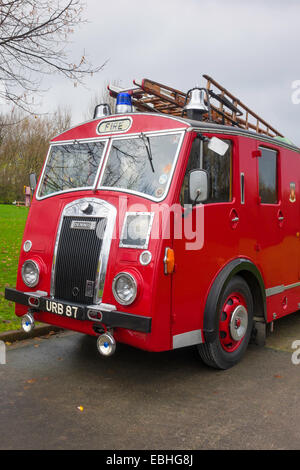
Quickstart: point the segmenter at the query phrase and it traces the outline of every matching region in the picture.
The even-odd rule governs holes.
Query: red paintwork
[[[119,248],[119,240],[112,240],[110,255],[102,302],[116,305],[118,310],[130,313],[152,317],[152,334],[145,334],[119,328],[114,329],[115,340],[147,350],[160,351],[172,349],[172,336],[203,328],[203,311],[210,288],[218,273],[233,259],[241,257],[251,260],[261,272],[266,289],[282,285],[290,285],[300,281],[300,243],[296,233],[300,232],[299,219],[300,208],[299,175],[299,153],[274,144],[267,144],[246,136],[217,135],[233,141],[233,197],[232,202],[206,205],[204,209],[205,239],[203,249],[196,251],[185,251],[186,240],[150,240],[148,249],[152,254],[152,262],[147,266],[142,266],[137,259],[142,250]],[[28,254],[21,249],[17,282],[17,289],[29,292],[21,277],[21,267],[26,259],[37,259],[42,266],[40,284],[32,290],[50,291],[50,277],[55,239],[61,213],[66,204],[83,197],[100,197],[118,208],[120,196],[127,199],[128,206],[141,202],[150,210],[151,201],[141,197],[115,191],[102,191],[77,191],[54,196],[38,201],[34,196],[24,233],[23,242],[28,239],[32,240],[33,248]],[[279,187],[280,201],[275,205],[261,205],[258,200],[258,156],[253,155],[261,144],[279,151]],[[131,306],[125,307],[117,304],[111,290],[113,278],[122,269],[134,273],[140,280],[140,292],[137,299]],[[190,123],[165,116],[146,114],[131,115],[134,122],[126,134],[156,130],[189,128]],[[192,142],[196,132],[186,132],[169,192],[162,204],[172,205],[179,202],[179,194]],[[297,311],[300,298],[300,288],[296,287],[279,294],[267,297],[267,321],[272,321],[274,311],[278,317]],[[35,314],[36,320],[53,324],[84,333],[95,335],[90,321],[83,322],[48,313]],[[65,140],[97,138],[96,129],[99,119],[75,127],[54,138],[53,142]],[[166,246],[173,248],[175,253],[175,274],[164,275],[163,259]],[[245,173],[245,205],[240,202],[240,172]],[[290,204],[289,199],[289,185],[291,181],[296,183],[296,203]],[[16,304],[16,314],[20,316],[27,312],[27,308]],[[230,222],[233,213],[239,216],[239,222],[233,226]],[[280,210],[284,216],[284,222],[279,225],[277,217]],[[122,225],[125,213],[121,208],[120,219]],[[199,207],[195,207],[189,217],[194,216]]]

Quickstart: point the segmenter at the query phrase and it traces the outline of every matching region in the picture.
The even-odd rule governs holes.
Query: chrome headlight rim
[[[133,275],[129,273],[124,271],[119,273],[115,276],[113,280],[112,287],[113,294],[117,302],[122,305],[131,305],[136,299],[138,291],[137,285],[137,281]],[[116,289],[116,285],[118,281],[122,276],[129,278],[133,285],[133,296],[128,300],[127,301],[120,298],[118,294]]]
[[[146,250],[142,252],[139,257],[139,261],[142,266],[146,266],[151,263],[152,257],[152,253],[150,251]]]
[[[31,249],[32,248],[32,244],[31,240],[26,240],[23,245],[23,248],[24,252],[28,253]]]
[[[23,263],[21,272],[22,278],[23,281],[26,286],[31,288],[35,287],[39,283],[40,275],[40,268],[37,262],[31,259],[27,260]],[[25,274],[24,272],[27,264],[31,264],[33,265],[37,275],[36,279],[34,282],[30,282],[26,281]]]

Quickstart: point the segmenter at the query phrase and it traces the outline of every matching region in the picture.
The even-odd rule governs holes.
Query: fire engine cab
[[[211,77],[205,75],[206,87],[191,89],[186,93],[150,80],[135,81],[132,88],[124,90],[109,86],[111,96],[117,99],[114,115],[108,104],[98,105],[92,120],[72,128],[53,138],[38,183],[31,174],[31,186],[35,190],[25,229],[20,256],[16,289],[6,288],[5,298],[16,303],[16,315],[20,317],[23,329],[29,333],[36,322],[43,322],[97,337],[98,351],[105,356],[112,355],[119,342],[149,351],[157,352],[195,345],[204,363],[216,368],[226,369],[236,364],[243,356],[251,338],[263,343],[267,324],[300,308],[300,171],[300,150]]]

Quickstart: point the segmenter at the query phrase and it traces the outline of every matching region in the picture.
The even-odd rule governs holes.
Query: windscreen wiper
[[[150,162],[151,168],[154,174],[154,172],[155,172],[153,164],[153,161],[151,148],[150,141],[149,137],[144,134],[141,131],[141,137],[146,149],[149,162]]]

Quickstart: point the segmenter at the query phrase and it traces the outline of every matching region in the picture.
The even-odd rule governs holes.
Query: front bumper
[[[89,305],[67,302],[63,300],[52,298],[39,291],[33,292],[25,292],[10,288],[5,288],[5,299],[28,307],[34,312],[45,312],[52,313],[59,316],[69,317],[81,321],[90,321],[97,325],[102,324],[110,328],[117,327],[145,333],[151,333],[151,317],[148,317],[120,312],[115,310],[109,311],[105,308],[101,309],[101,304],[97,305]],[[54,305],[57,312],[53,311]]]

